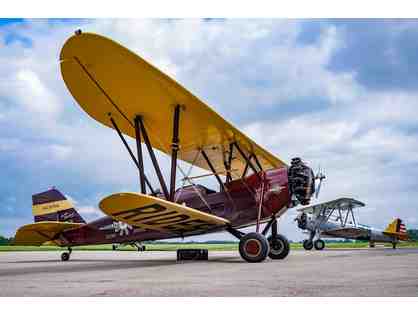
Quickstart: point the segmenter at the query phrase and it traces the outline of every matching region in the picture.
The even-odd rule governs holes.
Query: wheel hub
[[[271,247],[271,251],[275,254],[280,254],[283,250],[284,247],[280,241],[274,240],[273,239]]]
[[[258,240],[254,239],[249,239],[245,244],[245,251],[246,251],[248,255],[255,256],[256,256],[260,253],[261,249],[261,244]]]

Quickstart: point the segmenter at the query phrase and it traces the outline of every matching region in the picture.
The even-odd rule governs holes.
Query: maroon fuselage
[[[279,216],[285,212],[289,205],[291,200],[289,189],[287,167],[269,170],[240,179],[225,183],[225,191],[215,192],[198,185],[178,189],[175,196],[176,202],[201,211],[227,219],[232,227],[239,228],[255,224],[257,221],[261,198],[263,194],[261,217],[261,222],[274,215]],[[103,217],[76,229],[64,231],[58,240],[62,246],[73,246],[95,244],[118,243],[132,243],[147,240],[154,240],[178,237],[180,235],[129,226],[116,221],[109,217]],[[200,234],[195,232],[184,236]],[[225,228],[214,230],[219,232]],[[199,194],[195,191],[199,188]]]

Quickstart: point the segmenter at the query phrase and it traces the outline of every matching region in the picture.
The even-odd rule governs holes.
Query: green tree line
[[[11,243],[13,240],[12,236],[11,238],[4,237],[0,235],[0,245],[7,245],[11,244]]]
[[[407,230],[407,232],[411,240],[417,240],[418,242],[418,229],[409,229],[411,230]]]

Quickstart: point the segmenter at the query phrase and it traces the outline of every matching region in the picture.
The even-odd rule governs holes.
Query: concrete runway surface
[[[73,251],[70,262],[60,262],[60,252],[0,252],[0,296],[383,296],[418,296],[418,249],[391,249],[377,248],[373,249],[309,251],[293,250],[286,260],[275,261],[268,259],[264,263],[250,264],[243,261],[237,252],[209,252],[209,261],[198,261],[176,262],[176,252],[162,252],[104,251],[100,252],[86,251]]]

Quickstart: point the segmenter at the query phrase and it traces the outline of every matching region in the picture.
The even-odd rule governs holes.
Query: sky
[[[76,103],[64,85],[59,68],[59,52],[65,41],[77,29],[107,36],[127,47],[175,79],[262,146],[288,163],[293,156],[300,156],[315,170],[321,165],[327,176],[317,203],[344,196],[357,198],[367,204],[356,212],[361,223],[383,229],[394,217],[401,217],[409,228],[418,228],[418,207],[413,197],[418,193],[418,61],[418,20],[377,20],[209,19],[136,19],[50,20],[0,19],[0,166],[2,179],[0,183],[0,234],[12,237],[19,226],[33,222],[31,210],[31,195],[55,186],[71,199],[82,216],[89,221],[102,216],[97,204],[105,195],[125,191],[139,191],[137,171],[114,131],[104,127],[89,117]],[[295,210],[290,209],[279,222],[279,231],[293,241],[305,238],[294,222]],[[233,239],[228,233],[196,237],[197,240]],[[169,158],[158,153],[166,179],[169,172]],[[146,160],[147,173],[157,185],[148,160]]]

